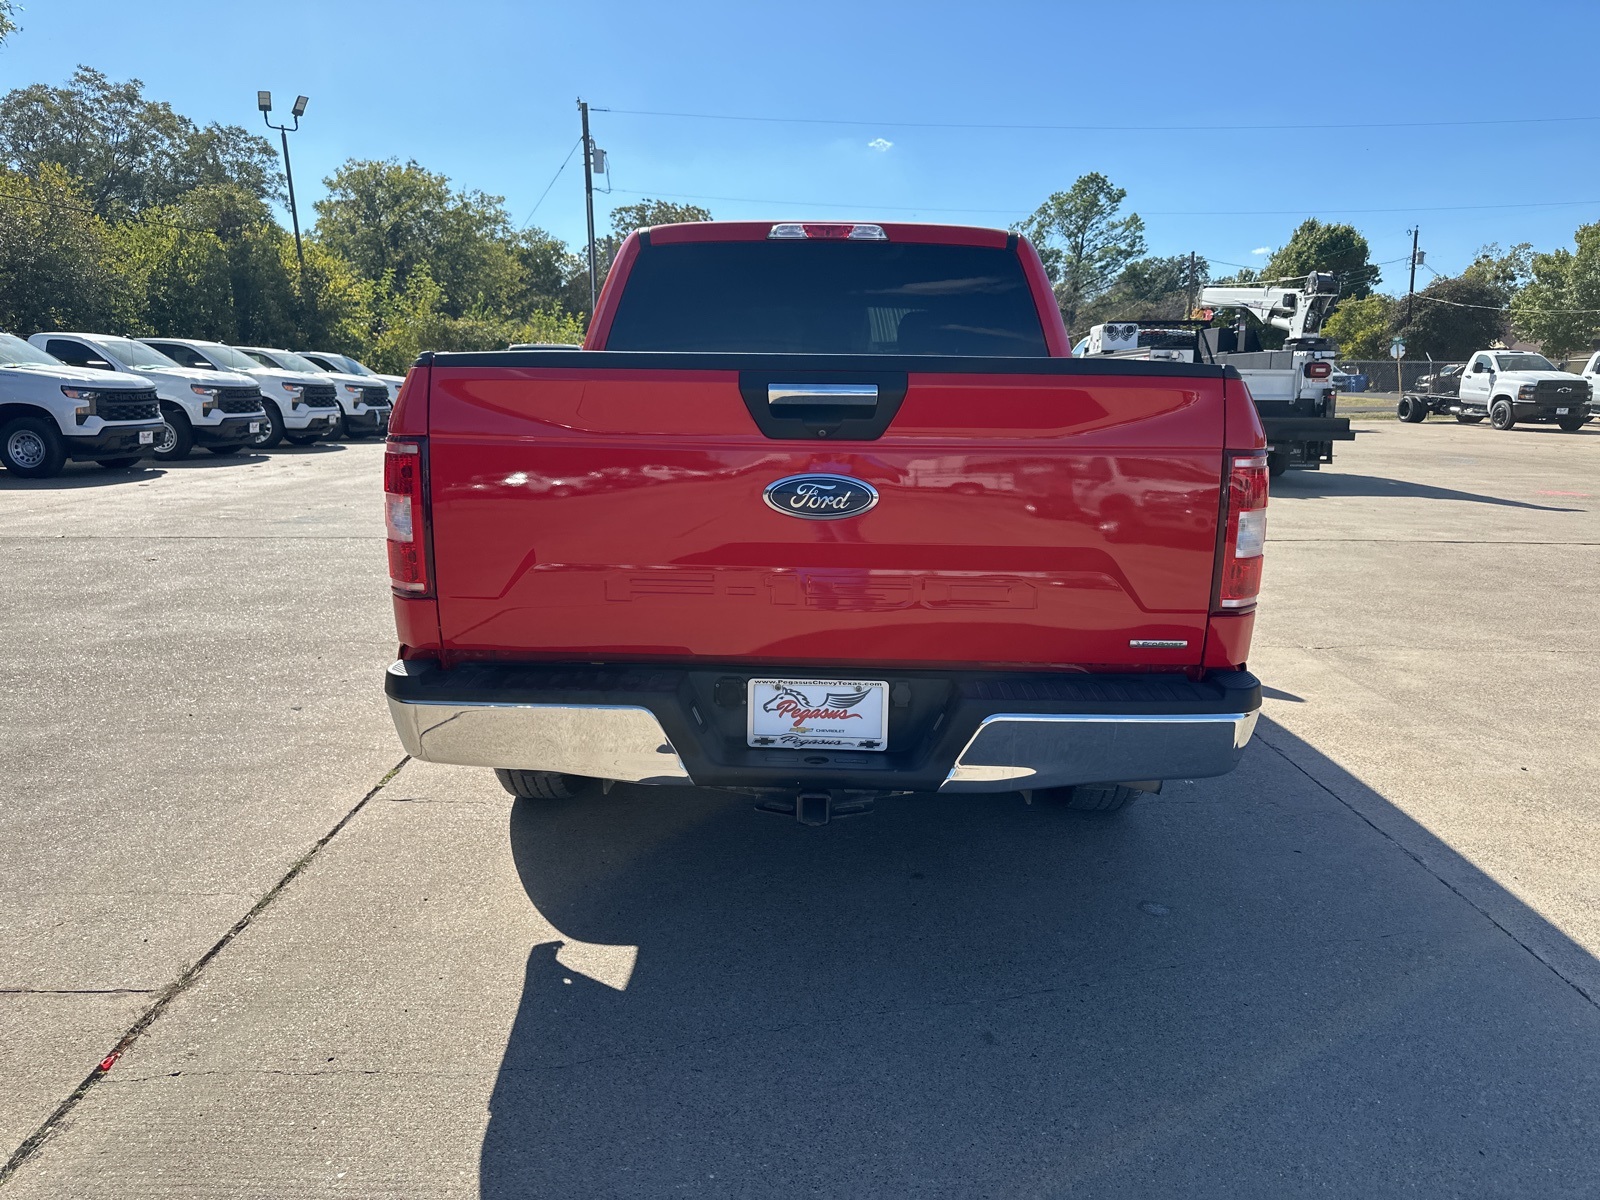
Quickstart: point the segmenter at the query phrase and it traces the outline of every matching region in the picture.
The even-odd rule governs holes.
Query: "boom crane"
[[[1334,365],[1337,347],[1320,332],[1340,292],[1337,275],[1314,271],[1300,281],[1249,286],[1205,286],[1199,293],[1204,320],[1107,323],[1094,326],[1074,350],[1074,354],[1197,361],[1204,358],[1236,370],[1249,390],[1267,435],[1269,470],[1275,477],[1291,467],[1314,470],[1333,461],[1333,442],[1354,440],[1348,419],[1338,417]],[[1209,327],[1210,309],[1238,309],[1287,335],[1281,350],[1248,350],[1243,320],[1237,332]]]
[[[1311,272],[1302,286],[1291,287],[1273,286],[1206,286],[1201,291],[1201,305],[1212,308],[1237,308],[1248,312],[1264,324],[1283,330],[1288,334],[1287,345],[1317,336],[1339,293],[1337,277],[1330,273]]]

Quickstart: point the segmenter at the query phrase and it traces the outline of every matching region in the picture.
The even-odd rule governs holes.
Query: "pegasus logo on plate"
[[[879,495],[872,486],[860,480],[844,476],[820,474],[807,474],[787,477],[769,484],[763,494],[767,505],[780,513],[811,520],[833,520],[860,514],[875,506]]]

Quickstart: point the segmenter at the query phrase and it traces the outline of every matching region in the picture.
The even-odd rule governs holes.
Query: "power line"
[[[582,140],[581,136],[573,145],[531,210],[518,229],[525,229],[532,219],[553,187],[560,175],[565,169]]]
[[[1153,217],[1309,216],[1324,215],[1439,212],[1562,207],[1600,207],[1600,200],[1532,202],[1481,205],[1409,206],[1381,208],[1346,208],[1259,210],[1146,210],[1138,215]],[[1020,210],[1013,208],[952,207],[891,205],[872,203],[852,203],[646,191],[619,188],[614,190],[623,194],[717,201],[733,203],[767,204],[800,207],[891,211],[1005,214],[1018,215]]]
[[[1414,298],[1453,307],[1498,312],[1509,315],[1512,310],[1507,307],[1471,304],[1448,300],[1419,291]],[[1600,315],[1600,309],[1572,309],[1546,308],[1538,306],[1536,312],[1568,315]]]
[[[1513,125],[1561,124],[1600,121],[1600,116],[1575,116],[1391,122],[1291,123],[1228,125],[1142,125],[1014,123],[984,122],[974,123],[777,116],[602,108],[596,105],[591,111],[624,115],[681,119],[765,123],[990,131],[1001,130],[1089,132],[1187,132],[1202,133],[1244,131],[1403,129]]]

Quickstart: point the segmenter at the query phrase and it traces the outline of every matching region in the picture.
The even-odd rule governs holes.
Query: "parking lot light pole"
[[[292,109],[293,125],[276,124],[271,121],[272,99],[270,91],[262,90],[258,92],[258,106],[268,127],[279,131],[281,136],[292,223],[301,280],[302,294],[305,286],[303,250],[291,166],[287,133],[298,130],[299,119],[304,113],[308,103],[308,96],[298,95]]]

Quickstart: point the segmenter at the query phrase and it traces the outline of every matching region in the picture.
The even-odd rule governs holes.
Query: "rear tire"
[[[1034,800],[1040,800],[1075,811],[1096,812],[1110,812],[1123,809],[1141,794],[1140,790],[1120,785],[1080,785],[1075,787],[1066,787],[1034,790],[1033,794]]]
[[[130,456],[101,460],[97,460],[99,466],[112,471],[126,470],[143,461],[143,456]]]
[[[1515,413],[1509,400],[1501,399],[1493,403],[1490,410],[1490,420],[1493,427],[1498,430],[1510,430],[1516,425]]]
[[[496,778],[510,795],[525,800],[565,800],[579,798],[592,790],[597,781],[588,777],[543,771],[495,769]]]
[[[264,417],[261,423],[262,429],[248,444],[256,449],[271,449],[280,444],[284,436],[284,426],[281,412],[275,402],[266,399],[263,404]]]
[[[1397,413],[1400,420],[1407,423],[1420,423],[1425,420],[1428,414],[1428,407],[1418,399],[1408,396],[1402,396],[1398,402]]]
[[[159,461],[165,462],[182,460],[189,454],[194,444],[192,426],[186,414],[178,406],[163,404],[160,409],[164,426],[157,434],[153,456]]]
[[[1483,415],[1474,415],[1456,414],[1456,420],[1460,423],[1466,425],[1475,425],[1482,422],[1485,419]]]
[[[1286,472],[1289,466],[1289,455],[1284,452],[1271,452],[1268,456],[1269,478],[1278,478]]]
[[[18,417],[0,427],[0,465],[22,478],[50,478],[59,474],[66,462],[66,447],[53,421],[38,417]]]
[[[1586,418],[1579,417],[1577,418],[1570,418],[1558,419],[1559,428],[1564,432],[1573,433],[1578,432],[1586,422]]]

